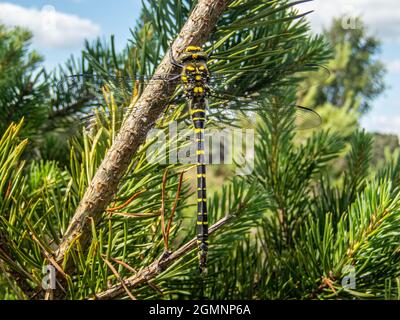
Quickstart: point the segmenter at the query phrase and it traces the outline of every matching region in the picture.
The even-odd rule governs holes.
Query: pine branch
[[[163,111],[165,104],[175,88],[164,81],[153,81],[145,90],[143,94],[135,106],[135,110],[128,116],[117,138],[105,157],[90,185],[80,203],[61,242],[56,255],[56,261],[62,262],[72,243],[79,237],[79,242],[84,249],[90,239],[90,226],[88,222],[92,217],[96,224],[116,192],[118,185],[133,156],[145,139],[147,134]],[[220,16],[226,7],[229,1],[225,0],[214,1],[210,0],[200,0],[182,29],[180,34],[173,44],[171,49],[174,55],[183,51],[185,47],[195,44],[200,45],[206,41]],[[171,62],[168,53],[155,72],[155,77],[176,73],[176,68]]]
[[[54,120],[58,118],[62,118],[67,116],[76,112],[76,110],[82,109],[82,106],[89,102],[94,98],[88,94],[87,96],[83,97],[76,101],[70,104],[65,106],[64,108],[55,110],[53,111],[49,114],[49,118],[50,120]]]
[[[191,251],[196,248],[198,239],[194,238],[169,255],[168,256],[164,255],[146,267],[145,267],[139,272],[126,280],[122,280],[123,283],[114,286],[107,290],[96,295],[95,299],[104,300],[115,298],[126,292],[126,288],[131,289],[140,285],[148,282],[164,271],[175,261],[184,256]],[[235,216],[232,215],[227,215],[209,228],[209,235],[211,235],[224,226]]]

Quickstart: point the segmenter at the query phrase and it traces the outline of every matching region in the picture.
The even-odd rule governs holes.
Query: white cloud
[[[362,127],[366,128],[368,131],[375,132],[387,133],[396,134],[400,136],[400,116],[392,116],[376,115],[374,116],[367,116],[362,119],[361,123]]]
[[[400,59],[396,59],[398,60],[391,60],[386,62],[386,66],[390,73],[393,74],[400,74]]]
[[[319,33],[323,26],[328,27],[333,17],[337,17],[343,15],[350,17],[361,16],[371,31],[387,42],[400,42],[400,0],[314,0],[314,1],[302,4],[297,6],[302,12],[310,10],[316,10],[309,16],[313,29]]]
[[[49,48],[75,48],[80,46],[84,39],[96,37],[100,34],[100,26],[87,19],[83,19],[78,16],[64,13],[56,11],[54,7],[50,6],[45,6],[39,10],[35,8],[28,8],[5,2],[0,2],[0,23],[10,26],[20,26],[30,29],[33,33],[34,37],[33,41],[41,46]]]

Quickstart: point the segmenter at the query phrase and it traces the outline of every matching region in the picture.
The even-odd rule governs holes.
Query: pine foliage
[[[344,137],[328,130],[313,132],[308,139],[300,139],[295,131],[294,110],[286,109],[296,101],[296,86],[302,79],[298,73],[313,71],[330,56],[323,37],[310,36],[307,22],[293,7],[302,2],[237,0],[232,2],[219,22],[206,48],[211,54],[211,72],[225,74],[215,85],[241,96],[262,95],[261,108],[251,110],[257,117],[255,124],[257,135],[254,170],[249,176],[229,177],[220,190],[208,195],[210,225],[227,216],[231,217],[229,223],[210,237],[209,267],[205,276],[199,275],[196,250],[192,250],[140,286],[125,289],[120,299],[195,299],[283,299],[398,298],[399,260],[399,193],[400,161],[396,160],[375,175],[369,175],[372,137],[358,130],[351,135],[351,150],[345,161],[346,166],[339,178],[331,175],[335,161],[341,157],[346,141]],[[61,124],[92,112],[90,126],[83,126],[70,142],[68,161],[62,166],[57,161],[24,159],[23,154],[30,143],[20,131],[31,123],[29,118],[8,126],[0,141],[0,263],[2,287],[0,294],[5,298],[42,298],[43,267],[53,265],[57,270],[58,284],[63,299],[90,299],[144,270],[168,251],[182,247],[195,236],[190,166],[147,162],[145,157],[158,152],[157,139],[148,139],[134,156],[114,198],[98,224],[91,223],[91,241],[86,249],[74,243],[62,264],[54,263],[54,253],[84,193],[105,154],[115,139],[128,108],[137,100],[143,89],[135,79],[152,73],[190,13],[195,1],[150,0],[146,3],[141,19],[133,30],[131,42],[122,53],[116,53],[112,40],[110,45],[100,42],[87,45],[81,61],[73,58],[56,73],[42,75],[51,82],[52,104],[44,103],[49,119],[59,119]],[[188,120],[184,103],[168,107],[155,127],[166,134],[171,120]],[[71,74],[86,74],[83,82],[73,88],[60,80]],[[348,288],[342,281],[355,272],[355,287]],[[226,119],[226,111],[217,109],[211,119]],[[67,259],[73,262],[72,272],[65,272]],[[250,72],[260,69],[273,70],[262,75]],[[250,71],[238,76],[237,69]]]

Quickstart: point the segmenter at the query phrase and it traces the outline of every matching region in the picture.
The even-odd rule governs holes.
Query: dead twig
[[[124,208],[129,205],[132,201],[139,197],[139,196],[145,192],[146,192],[146,190],[142,190],[136,193],[124,203],[119,206],[111,208],[108,208],[107,211],[108,212],[112,214],[114,212],[118,210],[120,210]]]
[[[147,218],[160,216],[160,213],[137,213],[119,212],[114,212],[113,215],[118,215],[130,218]]]
[[[183,182],[183,178],[185,171],[181,172],[179,179],[178,187],[175,199],[173,206],[171,210],[170,216],[168,222],[166,233],[166,240],[168,244],[169,239],[170,231],[174,215],[176,211],[177,206],[180,196]]]
[[[132,300],[136,300],[136,299],[132,294],[128,288],[126,286],[123,279],[121,277],[117,271],[114,267],[106,258],[102,257],[104,261],[116,277],[121,284],[125,291],[131,299]]]

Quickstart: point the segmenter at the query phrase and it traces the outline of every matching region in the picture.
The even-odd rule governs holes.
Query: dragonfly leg
[[[183,65],[181,64],[177,61],[176,60],[173,55],[172,50],[172,46],[171,49],[169,51],[170,59],[172,64],[177,67],[182,68],[183,68]]]

